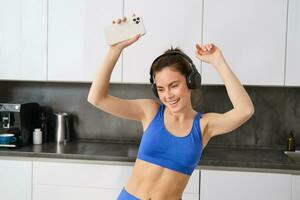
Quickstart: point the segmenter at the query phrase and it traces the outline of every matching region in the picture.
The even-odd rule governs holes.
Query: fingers
[[[112,23],[115,24],[115,23],[119,24],[126,21],[127,19],[124,15],[124,17],[116,19],[115,21],[114,19]]]
[[[204,45],[201,46],[200,44],[196,44],[196,46],[197,50],[201,52],[202,50],[203,52],[210,51],[212,48],[213,50],[214,45],[211,43]]]
[[[124,15],[122,18],[118,18],[118,19],[112,21],[113,24],[117,23],[118,24],[119,24],[126,21],[127,19]],[[136,16],[134,12],[132,16],[135,17]]]
[[[124,48],[125,48],[130,45],[137,41],[140,37],[140,34],[135,35],[133,38],[132,38],[122,42],[121,42],[117,44],[121,45],[122,50]]]
[[[130,39],[132,43],[137,41],[140,37],[140,34],[138,34],[135,36],[131,39]]]

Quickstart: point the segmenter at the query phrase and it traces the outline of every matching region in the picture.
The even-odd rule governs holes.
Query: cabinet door
[[[292,200],[299,200],[300,198],[300,175],[292,175]]]
[[[119,189],[123,188],[125,184],[128,180],[131,174],[132,166],[110,165],[85,164],[73,163],[67,163],[45,162],[33,162],[33,185],[49,185],[79,187],[93,187],[102,188]],[[51,176],[48,175],[51,174]]]
[[[64,200],[68,199],[73,200],[82,200],[86,199],[91,200],[113,200],[117,199],[118,196],[121,191],[121,189],[115,190],[117,189],[104,189],[100,188],[78,187],[62,186],[46,185],[39,185],[33,187],[33,200]]]
[[[175,47],[179,47],[187,53],[194,61],[196,66],[199,67],[201,63],[195,57],[194,51],[196,42],[201,42],[202,6],[202,0],[166,0],[162,1],[158,0],[149,1],[129,0],[125,0],[124,5],[125,15],[130,15],[134,13],[143,17],[146,31],[146,34],[142,37],[133,45],[125,49],[123,57],[123,81],[126,83],[149,83],[149,75],[150,67],[154,59],[172,46]]]
[[[264,200],[269,199],[276,200],[291,199],[291,175],[285,174],[262,173],[250,172],[227,171],[207,170],[201,170],[200,197],[201,200],[213,200],[217,199],[228,200],[241,200],[239,199],[247,200]]]
[[[199,169],[195,169],[192,174],[186,187],[183,194],[182,199],[187,200],[199,200],[199,191],[200,187],[199,178],[200,171]]]
[[[183,193],[182,198],[184,200],[199,200],[199,194],[193,194],[187,193]]]
[[[22,161],[4,160],[0,160],[0,191],[1,199],[18,200],[31,200],[32,182],[32,162],[30,161]]]
[[[216,44],[222,51],[231,68],[236,74],[243,84],[250,85],[284,85],[284,69],[286,32],[287,0],[266,0],[262,1],[258,0],[209,0],[204,2],[203,29],[203,43],[207,43],[211,42]],[[214,68],[204,62],[202,66],[203,78],[204,84],[223,84],[223,82]]]
[[[199,169],[195,169],[192,174],[186,187],[184,191],[186,193],[194,193],[198,194],[199,192],[199,183],[200,177],[199,179],[200,174],[200,170]]]
[[[132,166],[110,165],[87,164],[73,163],[40,162],[35,161],[33,164],[33,200],[41,200],[39,199],[47,200],[58,199],[56,200],[71,199],[77,200],[84,199],[116,199],[118,195],[128,180],[131,174]]]
[[[121,0],[102,1],[96,0],[50,0],[49,3],[48,54],[48,80],[57,81],[91,82],[95,77],[97,71],[107,52],[108,46],[106,43],[104,35],[104,27],[112,23],[112,20],[118,17],[122,16],[123,1]],[[119,58],[112,75],[111,82],[121,82],[121,62]]]
[[[47,42],[47,0],[1,0],[0,5],[0,79],[9,80],[46,80]]]
[[[288,22],[287,39],[287,49],[286,70],[286,82],[285,84],[289,86],[300,86],[300,81],[299,77],[300,71],[299,64],[300,66],[300,59],[299,55],[300,49],[300,37],[299,39],[300,31],[300,2],[297,0],[289,0]]]

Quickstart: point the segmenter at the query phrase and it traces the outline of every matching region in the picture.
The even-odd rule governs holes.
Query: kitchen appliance
[[[25,145],[32,144],[32,133],[34,128],[38,128],[41,126],[40,117],[40,112],[41,112],[39,104],[37,103],[14,104],[8,103],[0,103],[0,136],[3,140],[0,140],[0,147],[10,147],[14,148]]]
[[[58,144],[64,143],[64,144],[70,141],[70,127],[71,115],[67,113],[63,112],[57,112],[59,113],[54,113],[55,121],[55,133],[54,131],[55,137],[55,142]]]

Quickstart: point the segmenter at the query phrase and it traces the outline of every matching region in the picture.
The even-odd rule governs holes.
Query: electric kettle
[[[58,144],[64,143],[64,144],[70,141],[70,119],[71,115],[67,113],[63,112],[57,112],[59,113],[54,113],[55,121],[55,142]]]

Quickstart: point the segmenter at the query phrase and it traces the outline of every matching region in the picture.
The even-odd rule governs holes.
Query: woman
[[[151,67],[151,81],[154,93],[160,100],[161,104],[151,99],[142,99],[126,100],[108,95],[109,82],[112,71],[123,49],[137,41],[140,35],[110,47],[103,63],[90,89],[88,101],[95,106],[104,111],[116,116],[141,122],[144,132],[139,149],[138,155],[130,178],[118,197],[119,200],[143,199],[162,200],[176,200],[180,199],[191,174],[198,163],[203,149],[212,137],[229,132],[239,127],[253,115],[254,109],[252,102],[244,88],[228,66],[220,50],[213,44],[202,45],[196,44],[196,58],[213,65],[223,80],[230,99],[234,108],[225,113],[197,113],[191,106],[191,90],[200,86],[200,75],[193,66],[192,61],[182,52],[177,49],[169,50],[154,61]],[[127,20],[123,18],[112,22],[120,24]]]

